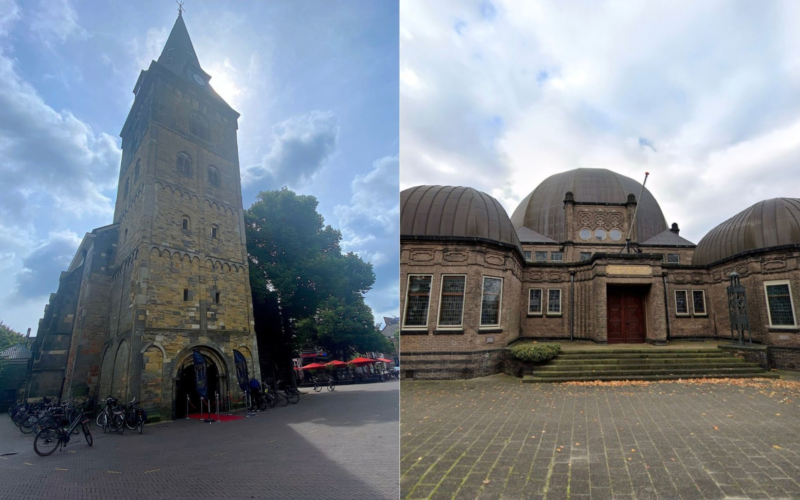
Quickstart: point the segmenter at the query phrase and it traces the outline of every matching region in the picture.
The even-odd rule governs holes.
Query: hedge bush
[[[511,350],[512,354],[516,359],[527,362],[540,363],[547,361],[555,357],[559,354],[561,348],[560,344],[554,343],[527,343],[513,346]]]

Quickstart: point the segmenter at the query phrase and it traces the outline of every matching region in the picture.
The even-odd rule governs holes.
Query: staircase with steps
[[[729,353],[713,349],[674,349],[666,348],[618,349],[611,348],[564,351],[548,363],[534,368],[532,375],[523,376],[523,382],[531,383],[576,381],[671,380],[694,378],[778,378],[777,374],[767,372],[755,363],[748,362]]]

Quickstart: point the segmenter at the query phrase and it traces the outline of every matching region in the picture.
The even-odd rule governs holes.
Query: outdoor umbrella
[[[348,364],[338,360],[334,360],[330,362],[325,364],[325,366],[332,366],[337,367],[341,366],[345,366]]]
[[[374,363],[376,362],[376,360],[362,357],[360,357],[352,360],[347,363],[348,364],[356,365],[357,366],[361,366]]]
[[[313,363],[303,367],[304,370],[313,369],[321,369],[325,368],[325,365],[318,363]]]
[[[388,359],[382,358],[377,358],[375,361],[386,363],[392,363],[393,361]]]

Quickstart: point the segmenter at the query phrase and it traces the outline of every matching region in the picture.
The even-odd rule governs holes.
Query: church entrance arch
[[[646,287],[638,286],[609,286],[607,290],[607,340],[608,344],[619,343],[644,343],[646,338],[645,303],[645,297],[648,291]]]
[[[201,413],[200,396],[196,388],[196,375],[193,355],[193,351],[199,352],[203,357],[206,363],[207,394],[211,402],[211,412],[217,412],[215,394],[219,392],[220,406],[224,406],[223,402],[228,390],[228,373],[227,366],[224,360],[214,349],[203,346],[195,346],[182,355],[182,360],[177,366],[175,377],[175,418],[182,418],[186,417],[187,401],[187,395],[189,399],[189,414]],[[208,413],[208,401],[203,401],[203,411]]]

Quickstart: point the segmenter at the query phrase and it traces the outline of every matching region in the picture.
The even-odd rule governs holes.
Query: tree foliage
[[[25,342],[25,338],[24,335],[14,330],[5,324],[0,320],[0,352],[14,345]]]
[[[317,211],[318,202],[314,196],[298,195],[289,189],[260,192],[257,201],[245,212],[245,221],[256,329],[261,350],[274,361],[281,363],[304,345],[311,345],[343,355],[357,351],[383,350],[382,336],[374,331],[372,310],[364,303],[364,295],[374,284],[375,276],[371,265],[353,253],[343,254],[341,250],[341,233],[324,223],[324,218]]]

